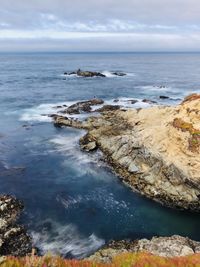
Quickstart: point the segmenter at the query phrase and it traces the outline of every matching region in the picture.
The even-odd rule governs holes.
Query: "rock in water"
[[[0,195],[0,256],[12,255],[15,256],[24,256],[31,252],[32,248],[31,241],[31,239],[28,235],[23,227],[15,224],[15,223],[23,208],[23,207],[22,203],[18,200],[10,196],[6,195]]]
[[[81,71],[79,68],[77,71],[68,73],[66,72],[65,71],[64,75],[76,75],[82,77],[88,78],[93,77],[106,77],[105,75],[99,72],[91,71]]]
[[[78,102],[70,106],[62,112],[64,113],[73,114],[81,114],[79,113],[84,112],[88,113],[91,112],[92,109],[91,106],[99,105],[104,103],[105,102],[101,99],[95,98],[90,100]]]
[[[121,72],[114,72],[111,74],[118,76],[122,76],[120,77],[125,76],[126,76],[126,74]]]

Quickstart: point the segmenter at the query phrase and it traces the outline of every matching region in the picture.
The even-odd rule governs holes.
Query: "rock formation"
[[[200,242],[193,241],[188,238],[183,237],[175,235],[171,237],[154,237],[150,240],[144,239],[133,241],[124,241],[126,240],[118,241],[113,241],[108,245],[104,247],[88,258],[90,260],[95,262],[110,263],[112,262],[112,260],[116,255],[129,252],[129,253],[146,252],[150,253],[154,255],[171,258],[179,256],[186,256],[191,255],[195,253],[200,253]]]
[[[199,95],[195,95],[186,98],[184,102],[175,107],[156,106],[145,109],[119,110],[103,112],[101,116],[91,117],[84,121],[79,121],[60,116],[54,116],[55,126],[67,126],[87,129],[87,140],[94,142],[88,146],[84,142],[87,151],[98,148],[102,150],[108,162],[119,175],[125,183],[129,185],[132,189],[154,200],[171,207],[199,211],[200,207],[200,137],[200,99]]]
[[[65,72],[64,75],[76,75],[80,77],[90,78],[93,77],[106,77],[106,75],[100,72],[90,71],[83,71],[79,69],[77,71],[71,72]],[[123,77],[121,76],[126,76],[126,74],[122,72],[111,72],[112,75],[118,76]]]
[[[24,256],[29,253],[31,252],[32,248],[31,244],[31,240],[30,238],[23,227],[16,224],[16,221],[23,208],[23,206],[21,202],[12,197],[5,195],[0,195],[0,256],[10,255],[17,256]]]

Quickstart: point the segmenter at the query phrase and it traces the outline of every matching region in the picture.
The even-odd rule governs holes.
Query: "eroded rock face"
[[[186,256],[191,255],[195,253],[200,253],[200,242],[193,241],[188,238],[181,237],[176,235],[171,237],[154,237],[150,240],[146,239],[143,239],[135,241],[128,241],[124,240],[120,241],[113,241],[108,245],[98,251],[93,255],[89,257],[89,260],[97,262],[108,263],[112,262],[113,257],[119,254],[128,252],[132,253],[143,252],[148,252],[152,254],[164,257],[168,257],[171,258],[179,256]]]
[[[79,121],[62,117],[56,117],[55,121],[56,125],[73,127],[86,129],[91,139],[96,141],[96,146],[103,151],[106,158],[109,163],[117,173],[121,176],[122,180],[134,190],[154,200],[170,207],[200,211],[200,177],[199,173],[200,167],[200,140],[199,136],[200,128],[200,98],[196,96],[184,102],[176,107],[160,107],[158,106],[145,109],[120,110],[108,111],[103,112],[101,116],[91,117],[84,121]]]
[[[28,235],[25,230],[22,226],[16,225],[16,221],[21,212],[23,208],[23,206],[21,202],[10,196],[4,195],[0,195],[0,256],[10,255],[17,256],[24,256],[32,251],[32,247],[31,243],[31,239]]]

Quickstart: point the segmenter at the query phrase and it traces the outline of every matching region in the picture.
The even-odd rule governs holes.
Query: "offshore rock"
[[[195,253],[200,253],[200,242],[193,241],[188,238],[183,237],[175,235],[171,237],[154,237],[150,240],[144,239],[133,241],[128,241],[124,240],[120,241],[113,241],[108,245],[104,247],[88,258],[89,260],[97,262],[107,263],[111,263],[113,258],[118,254],[127,253],[131,253],[146,252],[150,253],[154,255],[171,258],[179,256],[186,256],[191,255]]]
[[[79,68],[77,71],[69,73],[65,72],[64,75],[76,75],[82,77],[87,77],[85,78],[92,77],[106,77],[105,75],[99,72],[89,71],[81,71]]]
[[[24,256],[32,251],[32,247],[31,243],[31,239],[28,235],[23,227],[16,224],[16,221],[21,212],[23,208],[23,207],[22,203],[18,200],[10,196],[4,195],[0,195],[0,256],[12,255],[15,256]]]

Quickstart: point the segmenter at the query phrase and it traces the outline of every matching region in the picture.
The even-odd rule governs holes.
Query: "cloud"
[[[136,50],[140,47],[143,50],[156,50],[197,49],[199,44],[200,20],[200,4],[199,0],[117,0],[85,0],[87,1],[77,0],[70,1],[62,0],[22,0],[18,1],[14,0],[9,0],[1,2],[0,17],[0,50],[4,50],[9,41],[13,40],[13,49],[19,49],[21,41],[21,49],[25,49],[25,43],[32,49],[32,47],[42,47],[46,41],[46,49],[61,48],[68,50],[93,50],[104,49],[110,50],[110,46],[114,50]],[[34,46],[30,44],[34,41]],[[98,42],[101,40],[99,44],[94,41]],[[67,44],[63,44],[67,41]]]

